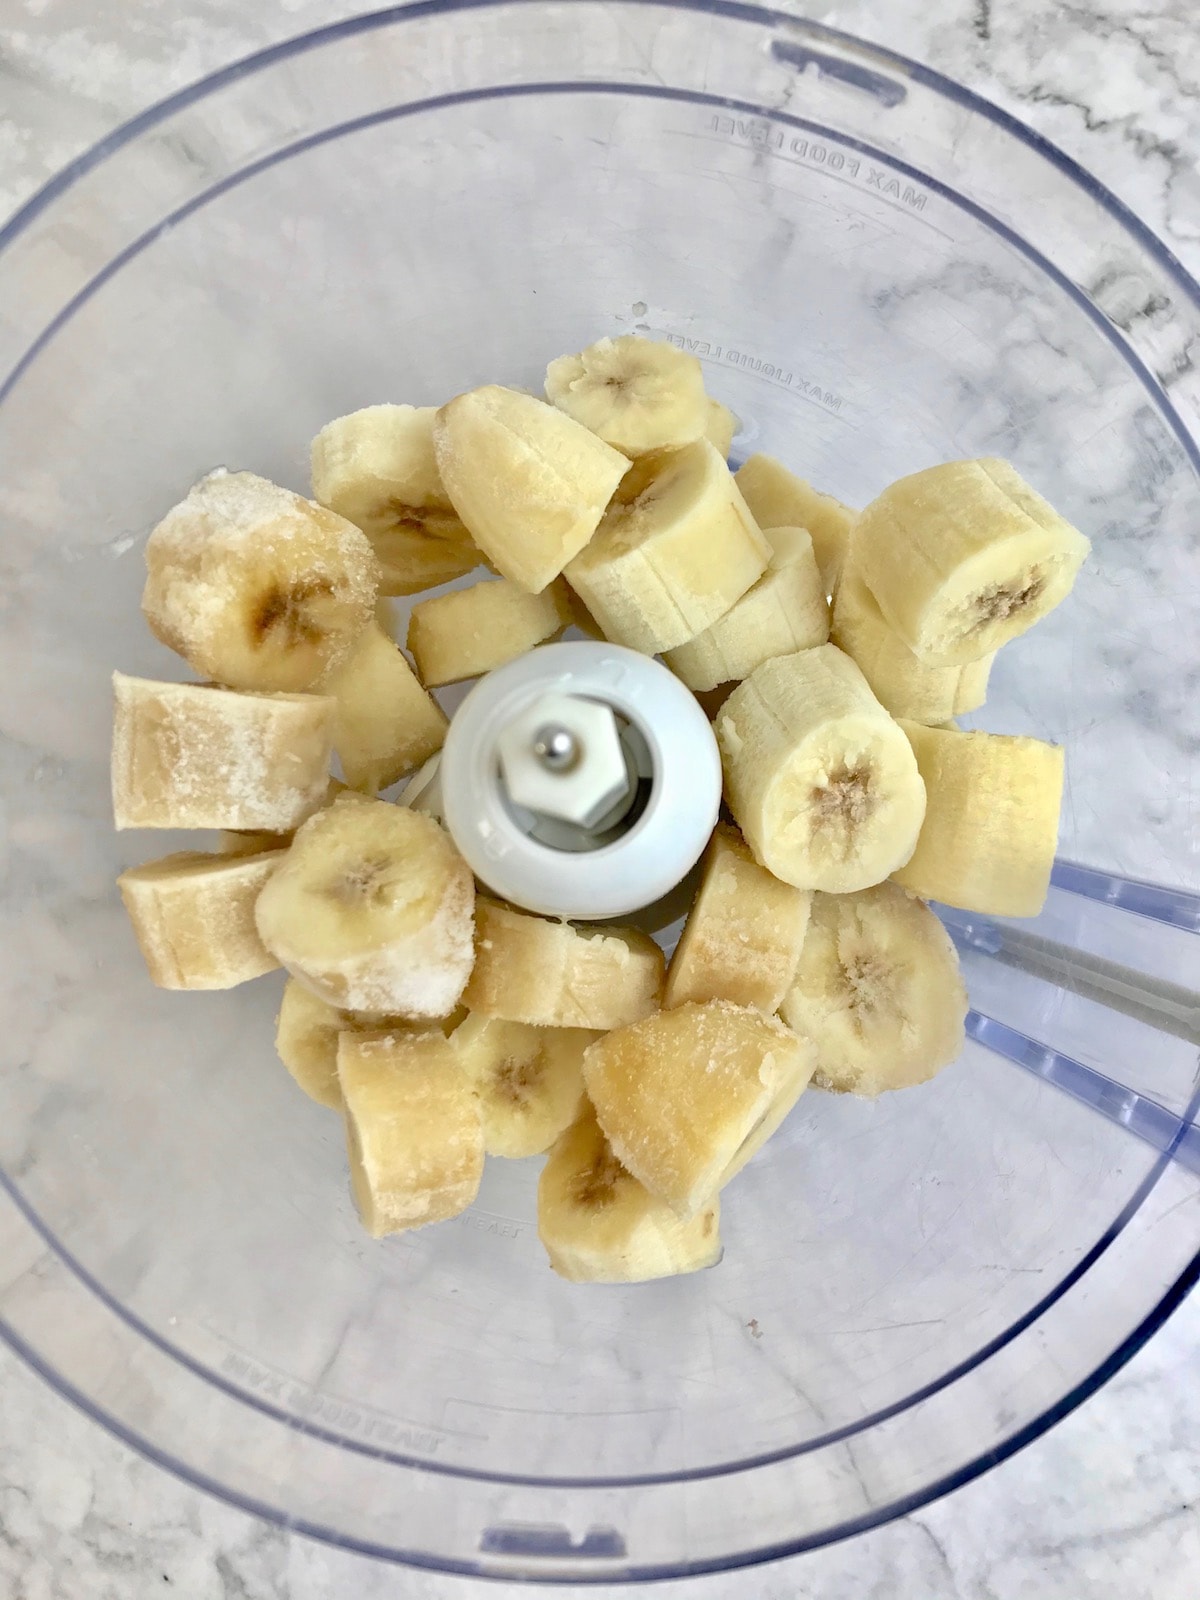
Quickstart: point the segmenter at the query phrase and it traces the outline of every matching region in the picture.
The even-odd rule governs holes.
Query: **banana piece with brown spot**
[[[491,1155],[515,1158],[541,1154],[580,1116],[585,1100],[582,1072],[582,1053],[599,1035],[594,1030],[539,1027],[469,1014],[450,1036],[451,1046],[480,1102],[486,1152]]]
[[[546,395],[551,402],[626,456],[634,459],[653,451],[680,448],[704,436],[711,418],[700,361],[668,343],[633,335],[601,339],[576,355],[565,355],[549,363],[545,381]]]

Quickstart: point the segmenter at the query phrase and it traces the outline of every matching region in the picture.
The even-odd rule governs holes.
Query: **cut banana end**
[[[468,867],[438,824],[422,813],[349,794],[315,816],[298,831],[286,859],[259,899],[256,914],[260,938],[286,968],[332,1006],[382,1016],[437,1019],[449,1014],[459,1001],[473,962],[473,881]]]
[[[283,832],[262,830],[222,830],[218,836],[217,849],[220,854],[227,856],[255,855],[267,851],[288,848],[294,836],[294,829]],[[321,806],[328,806],[340,793],[348,792],[348,786],[340,780],[330,777]]]
[[[346,657],[371,619],[380,580],[379,565],[363,532],[343,517],[253,474],[221,471],[202,479],[153,531],[146,546],[147,578],[141,606],[151,630],[202,676],[233,689],[302,692]]]
[[[723,616],[688,643],[666,653],[666,664],[694,691],[709,690],[721,684],[742,679],[768,659],[825,643],[829,636],[829,609],[809,534],[803,528],[780,528],[764,531],[772,553],[766,573]]]
[[[668,1009],[690,1001],[725,1000],[773,1014],[792,985],[809,916],[810,894],[783,883],[756,862],[735,829],[722,825],[716,832],[705,861],[701,884],[668,969],[663,1004]]]
[[[957,1058],[963,1047],[967,999],[954,946],[936,916],[923,903],[894,884],[882,884],[854,895],[814,895],[810,922],[795,980],[781,1010],[785,1021],[815,1044],[818,1086],[869,1096],[923,1082]]]
[[[591,538],[628,465],[628,459],[556,407],[517,391],[491,384],[456,397],[437,413],[433,430],[438,469],[451,501],[479,548],[499,574],[532,593],[540,593]]]
[[[256,928],[254,912],[258,895],[286,854],[279,850],[244,858],[184,851],[125,871],[116,880],[153,982],[163,988],[177,990],[218,990],[231,988],[276,968],[280,964],[263,945]]]
[[[815,1062],[811,1045],[774,1018],[721,1000],[702,1004],[689,1003],[612,1032],[588,1048],[584,1056],[584,1078],[598,1121],[618,1160],[654,1195],[686,1220],[700,1212],[776,1130],[811,1078]]]
[[[894,880],[920,896],[966,910],[1004,916],[1035,917],[1044,906],[1057,845],[1064,772],[1063,749],[1031,738],[925,727],[910,721],[900,725],[912,744],[928,796],[925,819],[911,860],[892,874]]]
[[[320,806],[327,788],[334,700],[322,696],[242,693],[201,685],[158,682],[113,673],[114,719],[111,778],[116,828],[241,829],[287,833]]]
[[[710,418],[701,362],[669,344],[632,335],[601,339],[577,355],[562,356],[549,364],[545,385],[548,400],[626,456],[634,458],[653,451],[680,448],[704,436]]]
[[[611,640],[650,654],[675,649],[717,621],[762,575],[773,552],[752,518],[727,466],[713,446],[703,439],[678,451],[645,457],[631,468],[591,543],[567,568],[566,577]]]
[[[477,903],[476,960],[463,1000],[468,1009],[483,1016],[547,1027],[607,1030],[646,1016],[657,1008],[662,994],[664,963],[662,951],[652,939],[637,930],[611,927],[583,928],[515,911],[482,896]]]
[[[415,770],[441,748],[448,724],[445,714],[421,684],[402,652],[376,622],[372,622],[348,662],[323,686],[336,700],[332,743],[350,787],[373,795]]]
[[[486,1153],[516,1159],[542,1153],[577,1119],[585,1102],[582,1072],[582,1052],[600,1035],[587,1029],[541,1028],[469,1014],[451,1036],[451,1046],[480,1102]]]
[[[902,731],[880,705],[853,661],[831,644],[766,662],[732,693],[718,716],[715,727],[724,765],[726,800],[757,860],[787,884],[830,892],[852,892],[882,881],[912,856],[925,812],[925,790],[912,749]]]
[[[439,1032],[362,1035],[342,1033],[338,1046],[338,1075],[344,1104],[352,1191],[366,1231],[377,1238],[460,1215],[477,1197],[484,1161],[482,1126],[478,1103],[445,1037]]]
[[[730,409],[712,397],[707,398],[706,419],[704,435],[724,459],[728,460],[734,439],[740,427],[739,419]]]
[[[908,476],[891,485],[863,511],[855,527],[855,565],[891,625],[920,660],[952,666],[979,659],[1025,631],[1065,599],[1090,548],[1089,541],[1028,486],[1009,463],[995,458],[946,463]]]
[[[718,1264],[722,1253],[719,1231],[719,1203],[715,1198],[684,1222],[662,1201],[652,1196],[616,1159],[590,1108],[556,1143],[541,1174],[538,1189],[538,1232],[555,1272],[572,1282],[632,1283],[689,1273]]]
[[[381,590],[385,595],[407,595],[459,578],[477,567],[481,558],[441,482],[433,445],[434,408],[387,404],[368,407],[332,421],[313,440],[311,457],[314,498],[361,528],[371,542],[382,567]]]
[[[520,656],[537,645],[557,637],[574,619],[569,592],[563,580],[556,580],[539,594],[532,594],[502,578],[425,600],[413,607],[406,640],[424,684],[435,687],[481,675]]]
[[[887,622],[867,586],[852,565],[843,571],[834,600],[830,639],[856,662],[879,700],[892,715],[927,724],[939,723],[984,705],[994,652],[962,665],[940,666],[920,661]]]
[[[737,483],[752,513],[762,528],[801,526],[810,533],[826,594],[832,593],[836,587],[858,513],[832,496],[817,490],[768,455],[756,454],[748,459],[736,474]]]

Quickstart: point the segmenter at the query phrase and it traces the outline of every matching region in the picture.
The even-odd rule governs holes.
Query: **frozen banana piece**
[[[680,448],[704,436],[710,417],[700,361],[667,343],[632,335],[614,338],[604,337],[577,355],[566,355],[549,363],[545,383],[547,399],[627,457],[635,458],[653,451]]]
[[[893,883],[884,883],[853,895],[814,894],[811,918],[794,983],[781,1009],[785,1021],[816,1046],[815,1085],[867,1096],[924,1082],[957,1058],[963,1048],[967,999],[954,946],[935,914],[922,902]]]
[[[439,824],[417,811],[348,794],[314,816],[297,833],[285,861],[258,900],[256,919],[263,942],[291,973],[332,1006],[377,1015],[438,1020],[457,1006],[472,965],[474,883],[468,868]]]
[[[737,484],[760,527],[801,526],[810,533],[816,558],[827,595],[836,588],[858,513],[832,496],[819,491],[767,455],[757,454],[748,459],[736,474]]]
[[[664,965],[663,953],[650,937],[634,929],[611,927],[583,928],[510,909],[482,896],[477,903],[476,961],[462,1001],[470,1011],[489,1017],[543,1027],[609,1029],[648,1015],[658,1007],[662,992]]]
[[[723,458],[727,460],[731,452],[733,440],[740,427],[739,420],[731,410],[712,397],[708,397],[704,435]]]
[[[830,892],[852,892],[882,881],[912,856],[925,812],[925,788],[906,737],[872,694],[862,674],[848,656],[829,644],[766,662],[732,693],[717,718],[716,731],[724,768],[726,800],[757,860],[787,884]]]
[[[1056,850],[1064,775],[1064,755],[1060,747],[1031,738],[979,732],[928,728],[907,720],[900,724],[912,744],[927,792],[927,809],[915,850],[907,863],[892,873],[894,880],[918,895],[963,909],[1003,916],[1032,917],[1044,907]]]
[[[688,1003],[609,1033],[584,1052],[584,1081],[600,1125],[618,1160],[650,1191],[686,1220],[704,1209],[780,1125],[811,1078],[815,1063],[812,1046],[775,1018],[721,1000],[702,1004]]]
[[[282,832],[263,830],[223,830],[218,837],[217,850],[224,855],[251,855],[270,850],[285,849],[290,845],[295,829]],[[348,792],[348,785],[335,778],[329,777],[322,806],[331,804],[338,794]]]
[[[590,545],[567,566],[566,578],[612,641],[651,654],[673,649],[692,639],[729,610],[763,574],[773,552],[746,507],[726,464],[708,440],[702,439],[682,450],[643,457],[630,469]]]
[[[854,532],[855,566],[875,598],[884,617],[918,658],[933,665],[953,665],[976,661],[1027,630],[1066,597],[1090,548],[1089,541],[1026,484],[1010,464],[995,457],[938,465],[894,482],[861,513]]]
[[[146,546],[147,577],[141,607],[151,630],[202,676],[232,689],[301,692],[347,657],[371,618],[380,579],[379,567],[366,537],[351,521],[251,473],[218,470],[201,480],[152,532]]]
[[[766,660],[825,643],[829,636],[829,607],[809,536],[804,528],[779,528],[763,530],[772,553],[766,572],[733,606],[693,640],[665,654],[666,664],[694,691],[708,690],[727,682],[742,680]]]
[[[435,687],[482,675],[557,636],[574,620],[569,592],[564,581],[557,579],[536,595],[506,580],[486,581],[420,602],[412,610],[406,639],[423,683]]]
[[[852,564],[843,571],[834,600],[830,640],[855,661],[883,706],[894,716],[934,725],[984,705],[994,652],[962,665],[939,666],[919,660],[887,622],[868,588]]]
[[[689,1001],[728,1000],[740,1006],[775,1013],[792,983],[808,923],[811,894],[783,883],[756,862],[735,829],[719,825],[705,860],[701,885],[668,968],[663,1005],[669,1009]]]
[[[215,990],[231,988],[276,968],[279,963],[263,946],[256,929],[254,913],[258,895],[286,854],[277,850],[245,858],[185,851],[125,871],[116,880],[152,979],[159,987],[178,990]]]
[[[314,498],[357,525],[369,538],[382,567],[381,592],[386,595],[413,594],[464,575],[478,566],[482,558],[453,507],[439,476],[433,444],[434,407],[386,404],[367,407],[332,421],[314,438],[310,452]]]
[[[451,1046],[481,1104],[485,1149],[489,1155],[516,1158],[540,1154],[581,1114],[585,1100],[582,1072],[582,1051],[600,1035],[594,1030],[536,1027],[469,1014],[451,1036]]]
[[[719,1231],[719,1201],[715,1198],[688,1221],[682,1221],[663,1201],[652,1196],[616,1159],[589,1106],[580,1118],[553,1146],[538,1185],[538,1232],[555,1272],[572,1282],[634,1283],[696,1271],[718,1264],[722,1253]]]
[[[439,1032],[367,1035],[341,1033],[338,1045],[338,1075],[344,1106],[352,1190],[365,1229],[376,1238],[454,1217],[464,1211],[477,1197],[484,1161],[480,1107],[445,1037]]]
[[[113,677],[115,707],[112,752],[112,793],[116,828],[209,828],[288,832],[321,805],[327,787],[334,700],[323,696],[243,693],[204,685],[155,682],[117,673]]]
[[[490,564],[501,575],[532,593],[540,593],[591,538],[628,464],[629,459],[554,406],[520,392],[491,384],[458,396],[437,412],[433,430],[436,458],[442,482],[464,524]]]
[[[448,724],[445,714],[421,684],[400,649],[376,622],[372,622],[349,660],[322,686],[336,701],[333,728],[333,745],[349,787],[369,793],[379,793],[416,769],[441,748]]]

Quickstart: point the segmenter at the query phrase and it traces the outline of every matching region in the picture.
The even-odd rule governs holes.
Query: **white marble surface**
[[[1200,1302],[1194,1299],[1106,1389],[1045,1438],[958,1494],[860,1540],[771,1568],[657,1589],[661,1595],[830,1600],[999,1600],[1027,1596],[1042,1600],[1195,1600],[1200,1558]],[[464,1594],[470,1585],[377,1566],[262,1525],[177,1483],[101,1433],[10,1357],[0,1354],[0,1592],[14,1600],[133,1600],[176,1592],[193,1600],[311,1600]],[[1165,238],[1193,272],[1200,268],[1200,48],[1193,0],[892,0],[844,0],[795,8],[924,59],[1014,111],[1092,168]],[[129,0],[103,9],[78,0],[0,0],[0,215],[15,207],[61,164],[143,105],[249,50],[361,8],[334,0]]]

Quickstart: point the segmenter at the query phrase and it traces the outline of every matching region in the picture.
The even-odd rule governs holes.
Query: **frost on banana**
[[[179,990],[215,990],[231,988],[276,968],[280,963],[267,951],[257,933],[254,914],[257,897],[286,853],[280,849],[245,857],[185,851],[127,870],[116,880],[152,979],[160,987]]]
[[[718,1263],[722,1253],[719,1231],[719,1202],[716,1197],[685,1222],[666,1204],[652,1195],[616,1159],[590,1108],[557,1140],[542,1171],[538,1188],[538,1232],[556,1273],[572,1282],[639,1282],[697,1271]]]
[[[814,894],[811,917],[794,982],[781,1008],[785,1021],[815,1044],[817,1068],[813,1082],[822,1087],[868,1096],[924,1082],[957,1058],[963,1047],[967,999],[954,946],[935,914],[921,901],[891,882],[850,895]]]
[[[736,474],[737,483],[753,515],[764,530],[774,527],[799,526],[809,531],[826,595],[836,588],[858,513],[830,495],[819,491],[768,455],[756,454],[748,459]]]
[[[765,662],[731,694],[715,721],[729,807],[756,859],[787,884],[830,892],[852,892],[882,881],[910,858],[925,811],[925,790],[908,739],[872,694],[862,674],[849,657],[830,644]]]
[[[941,666],[976,661],[1025,631],[1066,598],[1091,545],[1003,460],[985,458],[938,465],[894,482],[861,513],[854,532],[854,563],[890,625],[920,660]]]
[[[574,619],[569,590],[560,578],[535,595],[506,580],[486,581],[419,602],[412,610],[406,639],[423,683],[433,687],[480,676],[559,635]]]
[[[445,714],[421,684],[402,652],[374,620],[347,662],[322,686],[336,701],[333,728],[333,745],[350,787],[374,794],[414,771],[442,747],[448,723]]]
[[[972,731],[927,728],[911,721],[900,724],[910,740],[929,796],[925,818],[912,858],[891,876],[915,894],[963,909],[996,915],[1022,917],[1036,916],[1044,906],[1057,845],[1064,772],[1062,748],[1031,738]]]
[[[563,356],[549,363],[545,383],[548,400],[630,459],[662,449],[678,449],[704,436],[711,417],[700,362],[666,342],[654,341],[633,334],[602,339],[577,354]]]
[[[222,830],[217,841],[217,850],[225,856],[252,855],[267,851],[288,848],[296,830],[292,829],[285,831],[257,830]],[[330,777],[319,809],[332,803],[340,793],[347,792],[348,786],[340,780]]]
[[[750,513],[725,462],[706,439],[677,451],[648,455],[631,467],[589,546],[569,564],[565,576],[611,641],[654,655],[686,643],[728,611],[764,573],[772,552]]]
[[[151,630],[202,676],[237,690],[303,692],[347,656],[371,619],[380,579],[379,566],[364,533],[343,517],[251,473],[227,473],[222,469],[201,480],[152,532],[146,546],[147,577],[141,607]]]
[[[775,1018],[722,1000],[702,1004],[688,1003],[613,1031],[588,1048],[584,1055],[584,1081],[600,1125],[618,1160],[650,1191],[686,1220],[706,1206],[778,1128],[812,1077],[815,1062],[811,1045]]]
[[[543,1153],[581,1113],[585,1102],[582,1072],[583,1050],[599,1036],[595,1030],[533,1026],[469,1014],[451,1035],[450,1044],[480,1102],[486,1153],[514,1159]]]

